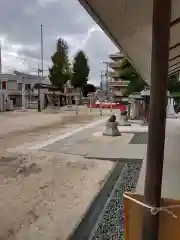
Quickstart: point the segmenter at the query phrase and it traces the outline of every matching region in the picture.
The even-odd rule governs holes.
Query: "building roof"
[[[109,54],[109,58],[113,59],[111,60],[116,60],[117,59],[118,60],[124,58],[124,55],[122,53],[118,52],[117,53]]]
[[[127,57],[131,63],[141,75],[146,82],[150,85],[151,65],[152,39],[152,22],[153,0],[116,0],[110,1],[106,0],[78,0],[81,4],[88,12],[102,29],[110,38],[114,42],[118,48],[122,50]],[[171,27],[171,32],[169,52],[169,75],[170,75],[180,70],[180,10],[180,0],[172,0]],[[161,15],[161,9],[160,12]]]
[[[40,88],[43,89],[50,89],[55,91],[59,91],[63,89],[62,88],[54,86],[50,84],[36,83],[33,88],[36,89]]]

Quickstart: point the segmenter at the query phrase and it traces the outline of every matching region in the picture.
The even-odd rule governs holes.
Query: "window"
[[[25,90],[30,90],[31,88],[31,84],[25,84]]]
[[[22,83],[18,83],[18,90],[22,90]]]

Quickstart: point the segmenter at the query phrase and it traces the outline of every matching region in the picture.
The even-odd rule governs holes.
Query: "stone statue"
[[[177,118],[177,116],[174,109],[173,103],[173,99],[169,98],[168,99],[167,108],[166,115],[167,113],[167,118]]]
[[[126,110],[124,111],[120,111],[119,126],[131,126],[131,125],[128,121],[127,111]]]
[[[112,115],[108,120],[106,123],[105,130],[103,134],[103,135],[108,136],[121,136],[121,134],[118,129],[118,122],[116,122],[116,116],[114,115]]]

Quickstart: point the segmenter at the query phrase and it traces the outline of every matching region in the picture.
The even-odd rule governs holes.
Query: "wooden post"
[[[102,100],[100,100],[100,116],[102,116]]]
[[[145,203],[151,206],[158,207],[160,206],[162,179],[163,167],[165,134],[166,114],[167,92],[168,70],[169,49],[170,29],[171,1],[172,0],[154,0],[153,7],[153,17],[152,40],[152,51],[151,74],[151,91],[150,104],[149,127],[148,142],[147,159],[146,174],[144,196]],[[152,215],[148,209],[144,209],[143,223],[142,230],[142,236],[141,240],[158,240],[159,220],[159,215]]]
[[[110,99],[111,100],[110,105],[111,103],[110,108],[111,113],[112,112],[112,108],[113,98],[112,96]]]
[[[78,96],[75,96],[75,100],[76,110],[76,115],[78,115],[78,105],[79,101]]]
[[[90,97],[90,104],[89,109],[91,113],[92,111],[92,99]]]

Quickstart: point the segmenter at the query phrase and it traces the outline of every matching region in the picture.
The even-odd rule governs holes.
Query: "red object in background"
[[[6,89],[6,81],[2,81],[2,89]]]
[[[118,109],[122,111],[127,110],[125,105],[119,104],[112,104],[112,109]],[[93,104],[91,104],[91,108],[100,108],[100,104],[99,103],[95,104],[97,103]],[[102,104],[102,108],[109,109],[107,108],[111,108],[111,104]],[[87,104],[87,107],[90,108],[90,104]]]

